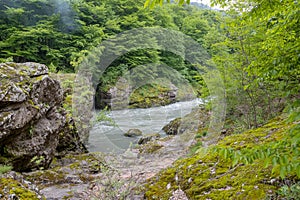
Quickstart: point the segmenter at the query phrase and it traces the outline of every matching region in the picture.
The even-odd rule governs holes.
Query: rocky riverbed
[[[2,63],[0,67],[1,74],[0,95],[0,115],[1,119],[0,128],[0,182],[0,199],[90,199],[94,197],[98,199],[142,199],[144,195],[140,187],[148,179],[152,177],[161,170],[169,166],[177,159],[186,155],[188,148],[194,140],[195,132],[197,133],[199,122],[178,131],[179,135],[174,135],[161,138],[157,133],[150,135],[143,136],[141,142],[127,149],[124,153],[116,155],[107,153],[88,153],[81,140],[72,118],[69,114],[64,103],[68,97],[58,81],[50,77],[46,66],[38,63]],[[191,114],[184,118],[190,120],[199,114],[207,120],[207,116],[201,109],[197,109]],[[175,191],[174,195],[183,195],[181,191]],[[179,128],[170,124],[169,129]]]

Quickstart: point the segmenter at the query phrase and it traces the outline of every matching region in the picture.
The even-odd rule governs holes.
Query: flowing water
[[[90,132],[89,143],[89,152],[106,152],[121,153],[125,151],[131,144],[136,142],[137,138],[130,138],[122,135],[130,129],[137,129],[142,130],[143,134],[152,133],[161,133],[161,135],[165,135],[161,128],[175,118],[182,117],[187,114],[191,112],[193,108],[203,103],[201,99],[196,99],[191,101],[179,102],[165,106],[155,107],[143,109],[133,109],[117,110],[111,111],[107,116],[113,120],[114,124],[107,121],[103,121],[96,123]],[[101,112],[100,110],[95,112]]]

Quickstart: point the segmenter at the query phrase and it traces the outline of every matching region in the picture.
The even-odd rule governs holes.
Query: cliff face
[[[63,99],[63,91],[58,81],[51,79],[48,75],[48,69],[45,65],[34,63],[24,63],[20,64],[14,63],[2,63],[0,66],[0,156],[0,163],[8,164],[12,164],[15,170],[21,171],[25,171],[37,168],[47,168],[51,162],[55,155],[60,155],[69,152],[84,152],[85,148],[80,139],[75,127],[73,121],[62,107]]]

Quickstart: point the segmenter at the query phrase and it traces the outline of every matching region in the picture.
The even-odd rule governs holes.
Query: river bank
[[[161,170],[169,166],[180,157],[184,157],[189,152],[189,146],[193,143],[195,134],[195,129],[199,124],[194,124],[189,130],[188,128],[180,135],[167,137],[147,142],[146,144],[133,146],[129,148],[122,154],[103,153],[97,152],[87,154],[73,155],[68,155],[59,159],[55,159],[51,164],[49,169],[30,172],[20,174],[19,180],[23,180],[34,185],[38,188],[38,195],[43,196],[47,199],[90,199],[93,197],[99,199],[119,199],[123,194],[125,199],[143,199],[143,192],[136,186],[141,186],[148,179],[155,176]],[[206,116],[202,109],[194,109],[191,113],[182,118],[189,119],[198,115]],[[113,186],[117,192],[112,194],[109,188]],[[129,187],[124,191],[124,187],[119,185],[121,183]],[[6,185],[13,178],[6,179]],[[106,181],[111,182],[107,185]],[[128,189],[129,193],[126,192]]]
[[[53,162],[48,170],[42,170],[22,174],[23,178],[23,184],[35,185],[42,200],[43,195],[47,199],[89,199],[93,198],[100,199],[175,199],[179,196],[183,199],[233,199],[237,197],[251,199],[265,199],[266,197],[278,199],[282,197],[278,192],[283,187],[291,187],[296,184],[295,174],[288,174],[287,178],[283,180],[279,178],[279,171],[272,170],[272,166],[265,166],[264,160],[258,159],[250,164],[245,164],[242,158],[237,164],[232,164],[230,151],[227,157],[221,149],[226,148],[235,150],[244,149],[251,149],[269,145],[283,138],[289,131],[293,130],[299,126],[299,121],[296,123],[287,121],[285,116],[275,118],[262,127],[247,131],[241,134],[225,136],[214,146],[202,148],[201,143],[205,137],[203,136],[206,131],[205,125],[196,132],[188,130],[182,134],[152,141],[137,148],[129,148],[125,153],[116,155],[105,153],[93,153],[77,155],[69,155]],[[6,175],[1,177],[2,192],[8,190],[12,192],[17,191],[7,186],[13,183],[13,178],[4,178],[10,175]],[[33,199],[38,199],[36,195]],[[192,113],[190,117],[196,114]],[[13,184],[21,184],[17,182]]]
[[[296,146],[300,144],[294,142],[293,137],[297,136],[300,123],[297,119],[293,121],[289,120],[287,115],[283,114],[261,127],[246,131],[241,134],[235,134],[227,129],[222,130],[221,138],[218,143],[205,148],[201,147],[208,133],[207,128],[210,121],[210,115],[208,110],[197,106],[202,101],[196,100],[188,102],[179,102],[162,107],[158,107],[143,109],[119,110],[113,111],[105,117],[114,118],[114,123],[118,125],[115,133],[109,134],[116,127],[106,121],[95,125],[89,141],[93,144],[90,148],[91,153],[70,152],[62,154],[56,154],[47,168],[40,164],[42,158],[38,157],[31,161],[35,163],[36,169],[20,172],[12,171],[7,165],[0,165],[0,199],[47,199],[51,200],[62,199],[138,199],[230,199],[237,197],[243,199],[279,199],[297,192],[297,171],[287,171],[289,167],[280,168],[284,161],[279,160],[274,164],[273,157],[279,149],[281,154],[286,153],[286,145]],[[164,137],[155,137],[140,144],[135,143],[138,138],[128,138],[128,143],[123,134],[131,128],[140,128],[144,134],[159,133]],[[65,101],[63,107],[68,108],[68,97],[70,93],[64,92]],[[277,149],[273,144],[281,144],[281,140],[287,142]],[[116,147],[119,152],[107,148],[105,144]],[[282,193],[284,188],[289,188],[293,193]],[[265,153],[263,147],[268,147],[273,153]],[[161,128],[171,134],[167,136],[163,135]],[[38,79],[35,81],[48,80],[47,76],[43,79]],[[287,155],[298,155],[293,151]],[[103,142],[101,135],[108,140]],[[57,105],[62,110],[60,101]],[[101,130],[111,130],[106,133]],[[115,142],[113,136],[117,136]],[[265,160],[269,160],[266,165]]]

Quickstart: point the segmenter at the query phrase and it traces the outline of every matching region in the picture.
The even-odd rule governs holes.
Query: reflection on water
[[[108,122],[102,122],[96,123],[90,132],[89,143],[89,151],[93,152],[97,151],[104,152],[109,152],[118,153],[122,152],[127,149],[131,145],[129,144],[134,142],[137,138],[129,138],[122,135],[130,129],[135,128],[140,129],[144,134],[148,133],[152,133],[159,132],[163,134],[161,130],[167,123],[176,118],[181,117],[191,112],[193,108],[202,103],[201,99],[195,99],[195,100],[183,102],[179,102],[165,106],[142,109],[134,109],[116,110],[112,111],[107,115],[112,118],[117,126],[113,126]]]

